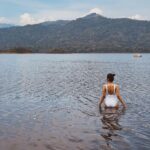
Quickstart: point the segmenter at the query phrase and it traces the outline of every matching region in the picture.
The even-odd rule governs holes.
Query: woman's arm
[[[106,94],[106,89],[104,85],[103,84],[102,91],[102,96],[100,97],[100,101],[99,105],[100,107],[103,102],[105,98]]]
[[[120,94],[119,86],[117,84],[116,89],[116,95],[117,97],[124,107],[127,107],[126,104],[122,98]]]

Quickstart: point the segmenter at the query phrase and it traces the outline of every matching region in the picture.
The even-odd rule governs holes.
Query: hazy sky
[[[87,15],[88,13],[95,12],[104,16],[112,18],[117,18],[126,17],[134,19],[145,20],[150,20],[150,0],[0,0],[0,23],[6,23],[23,24],[21,25],[28,24],[32,24],[41,22],[49,20],[68,19],[73,19]]]

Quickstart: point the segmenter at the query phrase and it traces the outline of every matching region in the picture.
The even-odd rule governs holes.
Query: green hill
[[[8,28],[0,29],[0,51],[6,51],[12,49],[17,51],[20,47],[27,50],[34,52],[62,53],[69,52],[150,52],[150,21],[143,21],[133,20],[125,18],[117,19],[112,19],[101,16],[94,13],[81,18],[75,20],[69,21],[65,21],[61,20],[52,22],[46,22],[34,25],[29,25],[21,27],[12,27]]]

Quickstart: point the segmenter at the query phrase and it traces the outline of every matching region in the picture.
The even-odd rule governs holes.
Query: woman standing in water
[[[115,74],[113,74],[109,73],[108,75],[107,73],[107,83],[103,85],[102,92],[102,96],[100,98],[100,102],[99,104],[100,108],[103,102],[104,102],[105,107],[107,108],[111,107],[112,108],[118,108],[119,106],[119,100],[126,109],[126,105],[125,103],[120,95],[119,88],[119,86],[113,83]]]

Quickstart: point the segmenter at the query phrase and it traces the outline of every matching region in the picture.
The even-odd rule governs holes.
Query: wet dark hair
[[[111,82],[115,81],[114,80],[114,78],[115,74],[110,73],[108,74],[107,75],[107,80]]]

